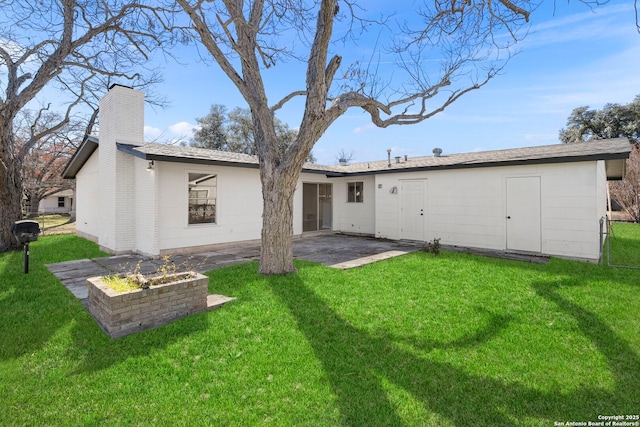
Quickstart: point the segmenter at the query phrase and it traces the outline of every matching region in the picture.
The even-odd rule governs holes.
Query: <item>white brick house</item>
[[[580,144],[564,144],[497,151],[387,160],[342,166],[304,165],[294,199],[293,235],[322,230],[347,232],[392,239],[430,240],[440,237],[442,244],[507,251],[537,253],[596,261],[599,255],[599,220],[606,214],[606,179],[621,179],[630,150],[628,140],[617,139]],[[77,233],[99,243],[102,248],[113,253],[135,252],[154,256],[178,252],[193,252],[213,248],[221,244],[260,239],[262,205],[258,161],[255,156],[201,149],[143,143],[143,93],[121,86],[113,86],[100,103],[100,137],[87,139],[67,166],[63,176],[76,179],[77,207]]]

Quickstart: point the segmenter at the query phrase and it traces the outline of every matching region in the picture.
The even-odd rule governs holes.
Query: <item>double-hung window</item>
[[[201,173],[188,173],[188,224],[197,224],[216,223],[217,195],[217,176],[213,174]]]
[[[347,203],[363,203],[363,182],[347,182]]]

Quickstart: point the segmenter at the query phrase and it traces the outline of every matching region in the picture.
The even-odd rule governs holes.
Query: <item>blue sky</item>
[[[379,129],[372,125],[365,114],[356,109],[350,110],[325,133],[312,151],[320,164],[335,164],[337,154],[342,150],[354,153],[354,161],[383,160],[389,147],[393,156],[431,155],[433,147],[441,147],[445,154],[560,143],[557,135],[574,107],[586,105],[600,109],[605,103],[629,103],[640,91],[640,36],[635,27],[633,1],[613,2],[593,10],[579,2],[546,1],[532,14],[530,34],[518,46],[519,53],[509,62],[502,75],[497,76],[484,87],[463,97],[443,112],[417,125],[405,125]],[[164,82],[155,89],[158,93],[167,96],[171,104],[164,110],[147,107],[145,115],[145,138],[163,141],[190,137],[197,118],[206,115],[212,104],[222,104],[230,108],[246,106],[238,92],[216,65],[203,63],[192,48],[183,48],[179,56],[184,65],[168,62],[163,64]],[[266,79],[271,104],[290,91],[304,88],[304,66],[286,64],[289,68],[276,68]],[[295,111],[301,104],[294,104],[277,116],[292,127],[297,127],[299,119]],[[368,46],[357,46],[361,51]]]

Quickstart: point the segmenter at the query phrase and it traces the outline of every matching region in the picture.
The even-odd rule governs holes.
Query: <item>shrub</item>
[[[434,238],[433,241],[427,242],[425,242],[425,243],[421,250],[428,253],[432,253],[437,256],[440,252],[440,238]]]

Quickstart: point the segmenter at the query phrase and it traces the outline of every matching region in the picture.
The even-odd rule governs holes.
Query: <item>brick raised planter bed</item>
[[[208,277],[198,273],[192,272],[192,278],[181,279],[174,282],[153,286],[149,288],[120,293],[110,288],[98,277],[87,279],[88,297],[87,302],[89,311],[104,331],[112,338],[116,338],[160,326],[194,313],[207,310]]]

